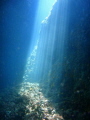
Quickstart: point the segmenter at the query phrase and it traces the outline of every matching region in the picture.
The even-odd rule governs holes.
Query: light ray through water
[[[56,5],[55,4],[54,9],[49,18],[43,21],[41,30],[39,39],[38,43],[38,47],[36,57],[36,63],[34,67],[35,67],[33,75],[34,76],[34,80],[39,81],[37,82],[42,81],[44,81],[48,79],[48,73],[49,75],[51,68],[52,70],[52,66],[54,59],[59,58],[56,60],[58,60],[61,66],[62,66],[63,57],[64,49],[64,41],[67,36],[67,24],[68,20],[67,13],[68,5],[68,1],[58,1]],[[59,17],[59,25],[57,28],[58,20],[58,15]],[[61,7],[59,9],[59,5],[60,3]],[[60,67],[60,72],[62,69],[62,67]],[[57,55],[54,55],[55,54]],[[59,76],[60,78],[60,75]]]
[[[35,70],[36,66],[35,65],[36,57],[37,47],[38,49],[39,35],[40,35],[39,32],[41,28],[41,21],[42,23],[43,19],[48,18],[47,16],[49,16],[54,4],[57,0],[49,0],[51,1],[45,0],[46,1],[42,0],[39,0],[38,8],[37,11],[35,21],[34,28],[31,41],[32,41],[30,47],[28,54],[28,57],[25,69],[25,72],[23,77],[24,81],[33,81],[31,82],[35,81],[34,78],[33,78],[35,75]],[[32,78],[29,76],[33,76]]]
[[[40,85],[39,83],[43,81],[49,81],[50,77],[49,74],[51,74],[52,68],[54,63],[54,61],[58,61],[60,65],[59,76],[60,77],[61,75],[62,65],[64,50],[64,43],[65,39],[67,36],[67,25],[68,19],[67,14],[68,4],[68,0],[58,0],[54,6],[54,8],[51,13],[50,16],[46,17],[42,22],[40,34],[38,31],[40,30],[40,24],[37,25],[41,19],[42,18],[37,18],[39,17],[39,13],[41,10],[42,9],[38,8],[34,30],[32,38],[32,42],[31,49],[33,48],[33,50],[30,50],[29,53],[27,62],[26,67],[25,73],[23,77],[24,81],[20,90],[20,93],[18,94],[24,94],[29,96],[32,102],[31,104],[32,104],[31,106],[27,106],[30,111],[34,111],[32,110],[33,104],[35,108],[35,111],[39,103],[40,110],[43,109],[44,109],[43,113],[43,117],[41,116],[42,118],[46,117],[46,118],[50,119],[54,119],[63,120],[63,117],[56,113],[56,112],[55,108],[49,105],[48,104],[48,99],[44,97],[43,93],[42,92],[39,87]],[[51,110],[51,114],[48,114],[49,109]],[[46,84],[47,88],[49,87],[49,84]],[[39,4],[41,7],[42,8],[41,4],[39,2]],[[25,88],[24,92],[21,91]],[[60,4],[61,6],[61,7],[59,6]],[[42,14],[44,13],[42,12],[41,12]],[[57,60],[54,59],[58,58],[57,59]],[[58,71],[54,71],[57,72],[59,72]],[[58,24],[59,21],[59,26]],[[57,70],[57,68],[55,69]],[[53,112],[54,110],[54,114]]]
[[[43,20],[41,30],[39,35],[38,36],[36,30],[38,31],[40,28],[40,24],[38,25],[39,27],[37,27],[37,20],[38,22],[44,17],[42,17],[38,19],[40,10],[42,4],[39,3],[39,6],[36,18],[35,26],[34,27],[35,31],[33,32],[31,48],[33,47],[33,50],[30,54],[30,50],[29,52],[29,55],[26,66],[25,71],[25,73],[23,77],[24,81],[33,82],[39,82],[44,81],[49,79],[49,75],[51,70],[52,72],[52,64],[56,64],[52,62],[57,58],[56,62],[58,60],[61,67],[59,69],[59,79],[61,75],[62,65],[64,49],[64,40],[66,39],[67,35],[67,25],[68,19],[67,14],[68,4],[68,0],[64,1],[65,0],[60,1],[57,1],[55,5],[54,3],[54,9],[52,9],[50,16],[49,16]],[[42,12],[41,12],[42,14],[44,13]],[[59,21],[59,26],[58,24]],[[60,8],[59,6],[60,4]]]

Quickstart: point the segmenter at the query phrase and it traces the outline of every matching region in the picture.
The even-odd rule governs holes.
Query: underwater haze
[[[34,0],[29,2],[26,0],[19,1],[17,0],[1,0],[0,3],[0,28],[1,32],[0,37],[0,73],[0,85],[1,87],[16,84],[21,81],[22,81],[22,77],[24,72],[24,67],[26,63],[27,56],[31,41],[31,35],[33,31],[34,22],[36,9],[37,9],[38,0]]]
[[[0,65],[0,119],[3,120],[90,120],[90,1],[88,0],[34,0],[21,0],[23,1],[15,0],[1,0],[0,3]]]

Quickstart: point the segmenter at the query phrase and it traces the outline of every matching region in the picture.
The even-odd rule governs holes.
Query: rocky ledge
[[[63,117],[58,114],[50,101],[46,98],[44,96],[42,92],[42,89],[39,88],[39,84],[37,83],[33,83],[25,82],[13,88],[6,88],[5,90],[1,91],[0,96],[0,118],[3,120],[13,120],[11,119],[16,120],[64,120]]]

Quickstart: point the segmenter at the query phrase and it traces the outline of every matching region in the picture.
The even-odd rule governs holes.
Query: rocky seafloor
[[[51,102],[52,101],[50,101],[44,97],[43,92],[42,94],[42,89],[39,88],[39,84],[37,83],[33,83],[25,82],[17,86],[11,88],[7,88],[4,90],[0,92],[0,119],[3,120],[64,120],[62,116],[57,113],[56,114],[56,110],[53,106]]]

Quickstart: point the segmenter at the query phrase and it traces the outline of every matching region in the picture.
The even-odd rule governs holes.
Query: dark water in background
[[[65,1],[58,1],[54,7],[50,16],[47,23],[43,23],[41,29],[37,52],[36,56],[32,55],[31,58],[36,60],[33,68],[34,68],[32,73],[29,74],[32,80],[31,83],[35,78],[36,82],[40,81],[43,92],[48,96],[50,100],[57,104],[56,107],[60,108],[60,112],[64,116],[65,120],[89,120],[90,114],[90,40],[90,9],[89,11],[90,5],[90,0],[67,0]],[[0,24],[1,28],[0,27],[1,32],[0,49],[0,83],[1,89],[9,85],[11,86],[15,84],[20,83],[25,72],[24,71],[25,66],[30,42],[30,36],[32,35],[35,15],[36,10],[38,2],[34,1],[31,2],[31,6],[28,6],[27,2],[23,0],[22,3],[16,0],[11,2],[3,1],[0,8],[1,10],[0,15],[2,19]],[[26,67],[29,69],[31,68]]]
[[[38,0],[36,1],[34,0],[29,2],[24,0],[20,1],[16,0],[1,0],[0,3],[0,85],[1,87],[5,87],[8,85],[12,85],[17,83],[21,81],[22,81],[22,77],[24,73],[24,69],[26,62],[26,60],[31,40],[30,42],[31,35],[33,31],[34,20],[35,18],[35,13],[37,8]]]

